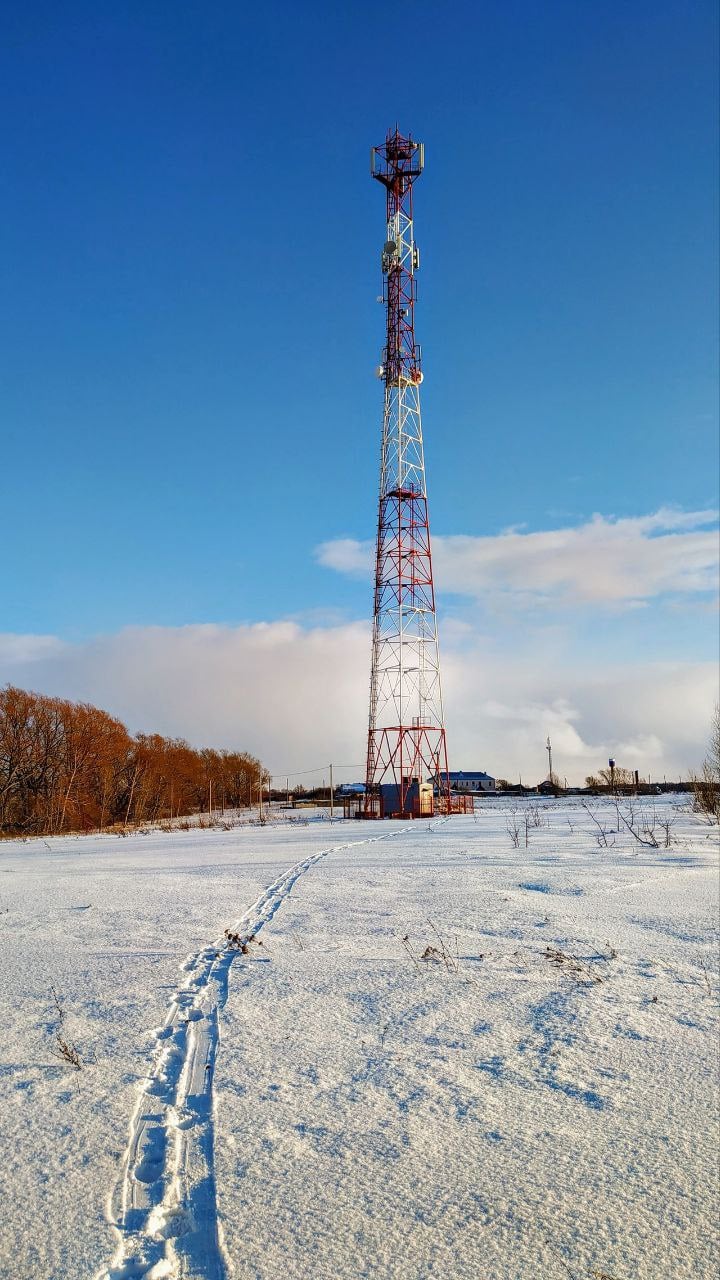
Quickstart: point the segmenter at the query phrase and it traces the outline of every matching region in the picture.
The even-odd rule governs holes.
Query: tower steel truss
[[[428,810],[419,806],[419,783],[433,778],[440,808],[449,809],[449,777],[443,711],[420,406],[421,350],[415,340],[414,313],[419,255],[413,233],[413,187],[424,166],[424,146],[396,130],[388,132],[384,145],[372,149],[371,173],[386,189],[387,229],[381,259],[386,320],[386,340],[378,373],[385,383],[375,580],[373,636],[365,800],[366,817],[392,812],[406,816]]]

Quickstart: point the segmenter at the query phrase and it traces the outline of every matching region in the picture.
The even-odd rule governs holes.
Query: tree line
[[[259,760],[245,752],[193,748],[182,739],[139,733],[132,737],[123,723],[97,707],[9,687],[0,690],[0,832],[7,834],[46,834],[104,829],[113,825],[165,820],[221,808],[238,808],[251,804],[268,776]]]

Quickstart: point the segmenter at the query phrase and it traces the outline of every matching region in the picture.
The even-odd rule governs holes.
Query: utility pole
[[[290,808],[290,800],[289,781],[289,777],[286,777],[286,799],[287,807]]]
[[[259,783],[259,816],[261,823],[263,820],[263,782],[262,775],[261,773]]]
[[[333,766],[331,762],[329,766],[330,788],[330,817],[331,823],[334,819],[334,797],[333,774]]]
[[[448,767],[442,696],[420,404],[421,352],[415,339],[414,312],[419,252],[414,235],[412,190],[424,167],[424,145],[400,134],[397,128],[389,130],[384,143],[371,151],[371,174],[386,190],[386,220],[381,262],[386,320],[385,342],[377,375],[385,383],[376,559],[368,740],[363,817],[380,817],[382,784],[393,791],[393,810],[409,816],[412,812],[412,786],[436,773],[438,756],[447,781]]]
[[[209,818],[212,822],[212,778],[209,781]]]

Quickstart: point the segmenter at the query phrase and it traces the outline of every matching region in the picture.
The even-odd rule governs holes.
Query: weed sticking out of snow
[[[597,955],[585,959],[566,953],[559,948],[548,945],[545,950],[545,955],[548,960],[578,980],[590,985],[602,983],[605,979],[605,975],[599,973],[591,967],[593,961],[600,961],[606,963],[615,958],[617,954],[612,948],[608,955]]]
[[[427,923],[436,941],[427,943],[422,951],[415,948],[411,942],[408,933],[401,940],[401,945],[413,963],[418,972],[422,972],[424,964],[437,964],[443,967],[448,973],[458,973],[460,968],[457,935],[454,940],[454,949],[447,943],[434,923],[430,919]]]
[[[247,955],[252,954],[253,947],[263,947],[263,942],[254,933],[244,936],[242,934],[226,929],[224,935],[228,949],[238,952],[243,955]]]
[[[53,1001],[56,1023],[53,1044],[50,1051],[52,1055],[60,1061],[76,1070],[80,1070],[83,1064],[78,1047],[68,1039],[63,1030],[67,1014],[64,1003],[54,986],[50,988]]]

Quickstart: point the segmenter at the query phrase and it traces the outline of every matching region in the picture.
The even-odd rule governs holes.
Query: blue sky
[[[426,170],[416,192],[416,232],[422,255],[416,327],[424,352],[423,402],[432,527],[443,538],[494,539],[510,526],[531,533],[583,530],[593,518],[635,520],[666,510],[707,513],[717,507],[716,125],[717,23],[715,3],[397,3],[392,20],[380,3],[169,4],[29,5],[5,11],[0,80],[4,120],[2,276],[2,611],[0,631],[82,645],[120,629],[296,620],[309,627],[365,620],[371,605],[367,579],[315,552],[322,543],[373,538],[382,386],[372,377],[384,333],[378,290],[384,202],[368,171],[368,150],[396,120],[426,144]],[[718,639],[706,583],[675,576],[642,600],[631,592],[575,601],[573,570],[562,598],[543,599],[544,616],[572,655],[612,653],[615,660],[710,661]],[[470,591],[443,593],[443,616],[507,648],[529,628],[514,586],[510,613],[486,601],[482,574]],[[706,516],[673,536],[695,538],[712,525]],[[662,522],[640,532],[646,541],[669,533]]]

